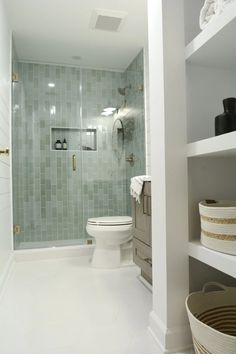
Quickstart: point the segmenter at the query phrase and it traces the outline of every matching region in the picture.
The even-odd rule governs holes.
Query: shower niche
[[[86,151],[97,151],[97,130],[93,128],[93,129],[89,128],[85,129],[68,127],[51,127],[51,135],[50,133],[51,141],[51,151],[79,151],[81,150]],[[57,144],[61,144],[61,149]],[[63,142],[66,144],[63,146]]]

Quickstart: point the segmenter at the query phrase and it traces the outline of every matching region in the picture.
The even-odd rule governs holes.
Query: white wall
[[[185,19],[184,24],[185,22],[185,41],[187,45],[191,40],[198,35],[201,31],[199,24],[199,19],[201,8],[203,7],[205,0],[184,0],[184,5]]]
[[[3,0],[0,0],[0,148],[11,147],[11,70],[11,32],[7,21],[7,17]],[[0,155],[0,288],[1,286],[1,281],[5,274],[13,248],[12,245],[12,230],[11,192],[11,156]]]
[[[223,112],[223,106],[222,99],[229,97],[235,97],[236,87],[236,76],[235,71],[224,69],[204,67],[189,64],[191,65],[187,65],[187,114],[188,120],[187,124],[188,136],[188,142],[191,142],[211,137],[215,135],[215,117]]]
[[[185,68],[184,51],[185,47],[184,34],[184,5],[183,0],[148,0],[149,57],[150,114],[152,191],[152,244],[153,266],[153,310],[150,315],[150,322],[149,329],[163,353],[181,352],[191,346],[190,330],[183,301],[189,293],[188,280],[188,224],[187,220],[188,210],[187,190],[186,125],[185,78]]]

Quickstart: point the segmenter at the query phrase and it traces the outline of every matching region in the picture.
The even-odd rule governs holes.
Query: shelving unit
[[[236,258],[235,256],[222,253],[214,251],[203,246],[200,242],[201,241],[192,241],[194,242],[189,242],[189,256],[190,256],[216,269],[222,272],[235,278],[236,278]]]
[[[229,157],[236,156],[236,132],[230,132],[232,133],[225,134],[202,140],[192,143],[188,144],[187,149],[187,156],[190,157],[198,157],[202,156],[209,157]]]
[[[187,45],[185,53],[186,60],[192,64],[233,69],[236,69],[236,44],[235,40],[236,26],[236,3],[234,3],[224,10],[224,11],[219,17],[214,20],[195,38]]]
[[[188,169],[189,235],[189,256],[194,258],[216,270],[224,273],[227,282],[228,275],[236,279],[236,257],[211,250],[203,246],[200,242],[200,225],[198,207],[199,201],[210,196],[216,199],[236,199],[236,189],[235,185],[236,169],[236,131],[218,136],[214,136],[214,117],[222,112],[221,102],[225,97],[236,97],[236,43],[235,39],[236,31],[236,3],[229,6],[186,46],[185,51],[187,74],[187,106],[188,138],[191,142],[187,146]],[[213,136],[201,140],[201,135]],[[209,267],[209,274],[213,275],[214,281],[214,275]],[[201,277],[201,268],[197,277]]]

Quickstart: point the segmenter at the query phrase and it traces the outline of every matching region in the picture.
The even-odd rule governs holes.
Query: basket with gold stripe
[[[186,305],[192,333],[194,346],[196,354],[236,354],[236,287],[227,287],[221,284],[213,282],[209,283],[205,284],[202,291],[190,294],[186,300]],[[209,291],[213,287],[218,290]]]
[[[199,209],[201,221],[201,243],[205,246],[214,250],[225,253],[229,254],[236,255],[236,201],[223,201],[207,200],[199,203]]]

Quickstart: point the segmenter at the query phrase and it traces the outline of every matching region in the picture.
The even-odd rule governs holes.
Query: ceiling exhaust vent
[[[90,27],[93,29],[107,31],[115,32],[119,32],[121,29],[124,23],[127,13],[119,11],[106,10],[102,9],[95,9],[92,14],[91,22]]]

